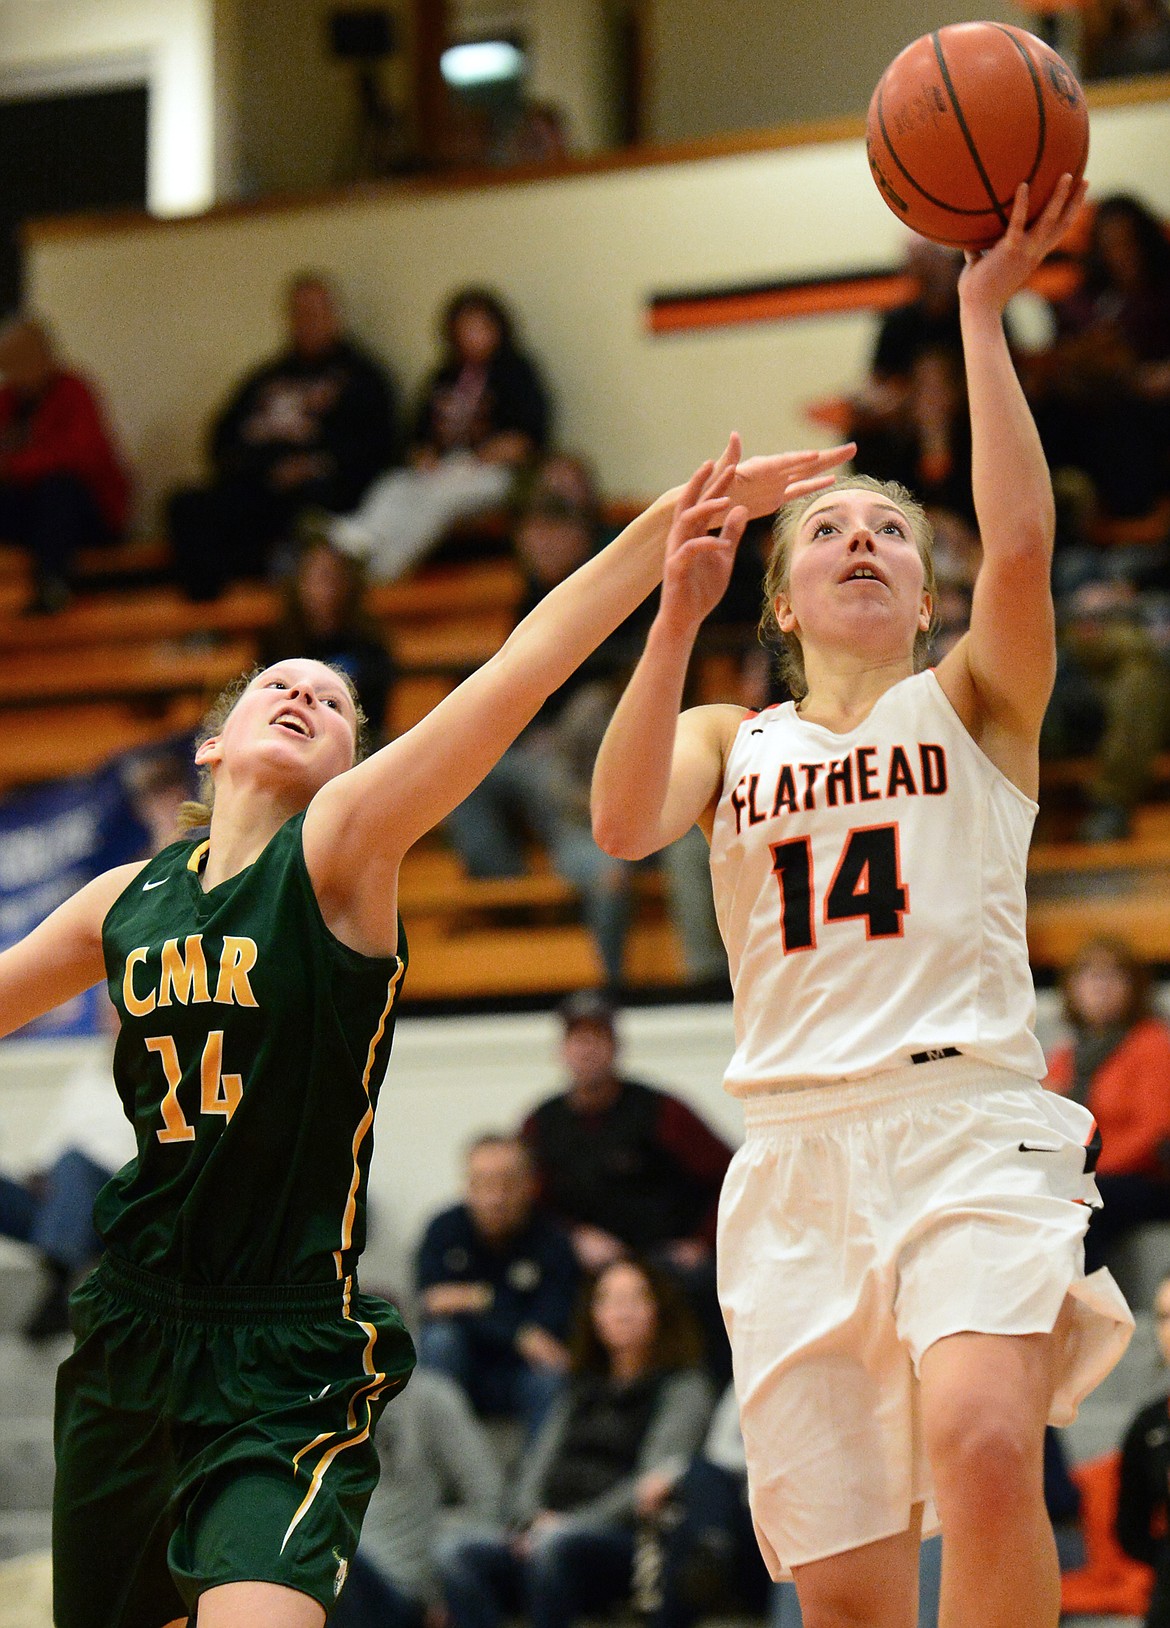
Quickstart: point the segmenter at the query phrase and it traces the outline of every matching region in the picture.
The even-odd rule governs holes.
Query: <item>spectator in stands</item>
[[[615,1013],[610,1003],[594,991],[583,991],[569,998],[562,1007],[562,1060],[568,1077],[566,1089],[539,1105],[526,1121],[521,1133],[534,1155],[543,1202],[568,1226],[581,1265],[592,1273],[632,1250],[662,1266],[684,1285],[701,1320],[711,1367],[722,1379],[728,1372],[726,1339],[715,1293],[714,1236],[719,1194],[732,1151],[680,1098],[619,1074]]]
[[[746,1461],[734,1388],[728,1385],[718,1403],[702,1448],[673,1479],[662,1477],[643,1496],[643,1510],[657,1525],[658,1565],[647,1568],[658,1582],[650,1598],[640,1602],[650,1628],[691,1628],[701,1618],[738,1609],[758,1618],[766,1613],[771,1584],[756,1539],[748,1502]]]
[[[453,295],[445,308],[441,326],[446,355],[426,385],[416,420],[409,468],[380,479],[356,511],[333,518],[327,532],[336,547],[366,560],[374,581],[394,580],[420,562],[453,523],[504,503],[518,471],[546,446],[550,405],[536,366],[519,347],[511,314],[496,296],[483,288],[466,288]]]
[[[21,1329],[27,1339],[36,1343],[69,1332],[68,1298],[75,1283],[97,1260],[102,1249],[91,1219],[96,1194],[136,1152],[134,1135],[112,1081],[113,1021],[108,1045],[72,1070],[57,1108],[47,1124],[37,1160],[38,1174],[25,1184],[0,1176],[0,1233],[31,1246],[44,1275],[42,1291]]]
[[[0,1234],[30,1245],[43,1272],[43,1290],[22,1328],[25,1337],[37,1343],[69,1331],[68,1297],[74,1283],[97,1259],[102,1250],[91,1216],[99,1189],[136,1153],[135,1137],[112,1080],[113,1039],[118,1029],[113,1006],[105,1002],[101,1008],[108,1040],[99,1053],[71,1071],[57,1109],[49,1118],[36,1159],[37,1174],[23,1183],[0,1175]],[[153,853],[175,838],[179,808],[192,790],[187,754],[164,749],[127,762],[124,779],[133,810],[146,835],[146,852]]]
[[[1155,552],[1170,530],[1170,246],[1158,217],[1135,197],[1117,193],[1102,200],[1095,210],[1081,288],[1056,307],[1057,339],[1045,356],[1035,359],[1032,394],[1046,453],[1053,469],[1075,468],[1090,479],[1096,513],[1088,514],[1085,537],[1069,539],[1057,554],[1055,584],[1060,593],[1088,577],[1164,571],[1164,554]],[[1111,547],[1093,546],[1103,534]]]
[[[620,985],[624,946],[630,918],[630,866],[606,856],[593,840],[587,800],[592,757],[616,699],[619,679],[644,636],[644,616],[636,612],[549,698],[525,731],[448,821],[445,829],[472,877],[515,877],[529,869],[524,838],[535,837],[547,852],[555,871],[580,891],[584,918],[594,938],[609,984]],[[526,582],[517,614],[518,620],[589,557],[602,542],[598,500],[591,470],[577,460],[558,455],[541,464],[516,525],[514,543]],[[582,775],[580,761],[584,754],[589,764]]]
[[[44,323],[19,314],[0,328],[0,540],[20,544],[32,558],[34,593],[26,609],[32,613],[51,613],[63,607],[70,597],[75,556],[78,548],[113,542],[122,536],[128,523],[131,486],[124,462],[95,389],[82,375],[63,366]]]
[[[481,1525],[498,1520],[504,1481],[496,1454],[461,1390],[442,1374],[420,1367],[396,1402],[402,1403],[384,1413],[374,1434],[382,1472],[363,1523],[360,1544],[331,1620],[334,1628],[438,1628],[445,1613],[433,1557],[442,1532],[452,1518]]]
[[[583,1613],[604,1610],[630,1596],[637,1520],[657,1498],[662,1479],[672,1480],[702,1441],[711,1411],[710,1383],[698,1368],[699,1335],[675,1287],[651,1268],[630,1259],[605,1266],[592,1288],[574,1340],[571,1384],[522,1460],[505,1528],[458,1533],[441,1546],[437,1561],[454,1628],[497,1628],[506,1616],[524,1609],[530,1628],[569,1628]]]
[[[417,1344],[420,1364],[442,1372],[461,1386],[481,1415],[519,1417],[533,1433],[562,1389],[569,1364],[567,1339],[580,1278],[575,1257],[567,1234],[536,1210],[536,1178],[529,1150],[518,1137],[492,1134],[478,1137],[467,1152],[464,1201],[438,1214],[427,1226],[418,1251],[416,1273],[423,1321]]]
[[[347,673],[370,725],[375,747],[385,741],[388,703],[395,676],[395,666],[380,627],[366,606],[367,584],[362,563],[338,552],[323,537],[310,538],[301,546],[294,569],[284,585],[281,621],[263,633],[258,660],[266,666],[298,655],[325,662]]]
[[[1094,1211],[1085,1245],[1087,1271],[1105,1263],[1110,1247],[1140,1223],[1170,1219],[1170,1026],[1150,1009],[1148,970],[1126,944],[1103,936],[1085,942],[1066,971],[1063,982],[1065,1016],[1072,1030],[1072,1042],[1057,1049],[1050,1058],[1047,1085],[1088,1107],[1100,1129],[1101,1151],[1095,1174],[1104,1208]]]
[[[1088,21],[1097,25],[1091,30],[1098,35],[1089,52],[1092,78],[1117,78],[1145,74],[1170,72],[1170,14],[1162,0],[1105,0],[1105,4],[1090,7]]]
[[[192,599],[212,599],[230,580],[267,575],[279,544],[289,543],[307,510],[350,510],[360,501],[375,476],[392,462],[396,448],[396,391],[386,370],[346,335],[337,295],[327,280],[313,273],[296,276],[287,293],[288,348],[244,379],[212,426],[210,449],[213,473],[210,485],[175,492],[169,504],[170,530],[179,580]]]
[[[963,356],[959,326],[958,277],[963,265],[962,254],[916,236],[907,243],[905,270],[916,290],[912,299],[888,312],[881,323],[867,383],[849,399],[849,437],[859,443],[855,463],[885,479],[896,479],[922,494],[924,501],[970,514],[970,430],[962,372]]]
[[[1056,682],[1041,734],[1041,756],[1047,760],[1093,756],[1093,777],[1087,789],[1088,808],[1075,833],[1081,841],[1117,841],[1128,834],[1133,810],[1150,786],[1157,755],[1170,733],[1170,686],[1166,664],[1148,627],[1143,622],[1139,597],[1131,583],[1121,581],[1087,581],[1065,599],[1059,609]]]
[[[1122,1448],[1116,1530],[1117,1538],[1127,1555],[1155,1569],[1154,1587],[1145,1619],[1145,1628],[1170,1628],[1170,1396],[1163,1395],[1139,1411],[1125,1433]],[[1154,1297],[1155,1328],[1163,1362],[1170,1365],[1170,1276],[1160,1283]]]

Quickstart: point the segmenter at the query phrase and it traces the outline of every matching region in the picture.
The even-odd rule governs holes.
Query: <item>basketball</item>
[[[1041,213],[1062,173],[1081,179],[1089,151],[1088,113],[1082,88],[1065,62],[1037,37],[1017,27],[987,21],[947,25],[910,43],[889,65],[873,93],[867,119],[867,154],[872,174],[888,206],[913,231],[941,243],[971,249],[985,248],[1005,232],[1019,182],[1029,183],[1029,222]]]

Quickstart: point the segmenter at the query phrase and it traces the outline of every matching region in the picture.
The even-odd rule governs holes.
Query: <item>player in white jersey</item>
[[[713,883],[735,991],[737,1047],[725,1084],[745,1101],[747,1137],[728,1174],[720,1214],[720,1294],[731,1338],[757,1532],[772,1574],[794,1573],[806,1628],[909,1628],[915,1622],[919,1533],[942,1525],[942,1628],[1055,1628],[1060,1578],[1041,1487],[1044,1424],[1064,1421],[1123,1351],[1133,1320],[1107,1273],[1084,1278],[1082,1239],[1092,1203],[1093,1121],[1083,1108],[1043,1092],[1024,930],[1024,872],[1038,784],[1038,738],[1056,664],[1050,578],[1054,504],[1043,453],[1003,336],[1002,310],[1065,231],[1084,194],[1067,176],[1030,230],[1022,187],[1005,237],[962,272],[960,301],[973,439],[973,490],[984,550],[968,633],[933,672],[924,669],[933,606],[929,523],[904,490],[850,476],[782,511],[764,595],[795,670],[794,701],[756,715],[729,705],[679,711],[687,664],[701,620],[723,595],[743,515],[732,516],[717,539],[679,503],[658,615],[600,752],[594,778],[594,833],[607,851],[632,860],[661,848],[697,821],[710,836]]]

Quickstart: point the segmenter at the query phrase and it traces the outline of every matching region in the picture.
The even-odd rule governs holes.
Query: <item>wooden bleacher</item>
[[[166,563],[157,545],[134,544],[85,557],[84,574],[107,585],[102,592],[86,592],[56,617],[21,617],[28,586],[19,556],[0,550],[0,789],[93,769],[110,757],[194,729],[209,696],[255,659],[258,636],[279,614],[278,594],[262,584],[236,584],[211,604],[192,605],[167,583],[149,581]],[[401,904],[412,947],[411,996],[418,1000],[553,993],[600,981],[601,971],[590,938],[580,925],[573,890],[536,857],[529,875],[501,881],[470,880],[439,838],[430,838],[409,855],[402,876]],[[1029,939],[1036,966],[1059,969],[1092,931],[1122,932],[1151,960],[1170,963],[1170,759],[1159,759],[1151,803],[1140,812],[1125,842],[1088,845],[1067,841],[1079,791],[1089,780],[1089,765],[1073,761],[1044,767],[1041,820],[1029,863]],[[427,568],[408,581],[375,588],[370,603],[394,650],[401,673],[390,707],[389,725],[396,734],[409,727],[504,640],[512,624],[522,582],[509,559],[496,558]],[[626,964],[630,983],[662,987],[682,982],[681,955],[666,913],[661,880],[653,870],[636,877],[637,912]],[[712,656],[698,683],[704,700],[726,694],[731,675],[725,654]]]

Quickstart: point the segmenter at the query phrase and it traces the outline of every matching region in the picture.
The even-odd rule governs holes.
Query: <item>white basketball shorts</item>
[[[1015,1073],[956,1057],[898,1068],[858,1083],[800,1088],[745,1099],[746,1140],[731,1164],[721,1198],[718,1243],[719,1294],[730,1338],[748,1467],[752,1513],[763,1556],[774,1579],[791,1568],[907,1530],[915,1503],[925,1505],[924,1534],[937,1529],[920,1422],[917,1371],[923,1352],[937,1339],[964,1331],[1017,1335],[1050,1331],[1071,1296],[1071,1328],[1050,1417],[1054,1425],[1071,1421],[1081,1400],[1121,1358],[1133,1328],[1133,1317],[1108,1272],[1083,1276],[1083,1239],[1092,1206],[1100,1203],[1088,1165],[1095,1125],[1088,1111]]]

